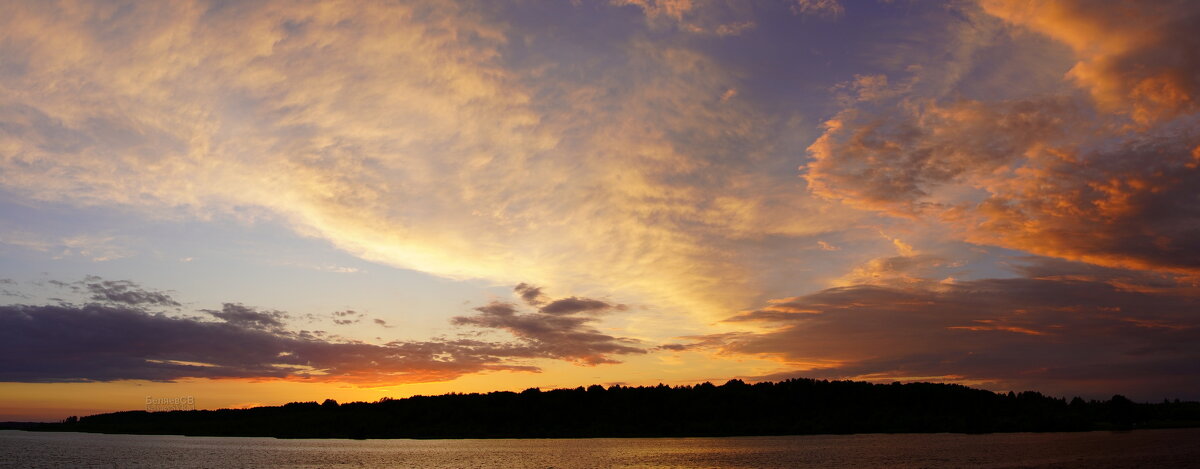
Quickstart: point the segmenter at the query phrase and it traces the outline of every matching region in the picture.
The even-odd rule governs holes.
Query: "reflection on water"
[[[892,467],[1080,467],[1103,468],[1150,467],[1200,467],[1200,429],[1115,432],[965,435],[957,434],[892,434],[711,438],[613,439],[384,440],[281,440],[266,438],[154,436],[0,431],[0,467],[340,467],[526,467],[530,468],[617,467]]]

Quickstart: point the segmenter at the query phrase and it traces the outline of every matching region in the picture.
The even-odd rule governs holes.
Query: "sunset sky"
[[[0,0],[0,420],[42,420],[143,407],[147,397],[193,396],[200,408],[538,388],[792,378],[952,382],[999,391],[1037,390],[1055,396],[1200,399],[1200,5],[1194,1],[883,0],[716,0],[297,2],[73,2]]]

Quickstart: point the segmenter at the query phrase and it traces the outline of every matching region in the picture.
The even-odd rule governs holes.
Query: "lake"
[[[394,467],[466,468],[473,467],[558,468],[614,467],[700,468],[705,467],[815,467],[828,468],[857,467],[922,468],[930,467],[1039,468],[1062,467],[1114,468],[1153,467],[1200,467],[1200,429],[1170,429],[1127,432],[964,434],[878,434],[765,437],[615,439],[383,440],[284,440],[265,438],[160,436],[0,431],[0,467],[284,467],[307,468],[344,467],[376,468]]]

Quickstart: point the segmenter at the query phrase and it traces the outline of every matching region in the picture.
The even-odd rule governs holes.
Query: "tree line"
[[[1135,403],[1118,394],[1107,401],[1053,398],[1037,392],[999,393],[952,384],[922,383],[871,384],[866,382],[801,379],[749,384],[735,379],[718,386],[708,382],[693,386],[593,386],[543,391],[534,387],[521,392],[459,393],[341,404],[330,400],[241,409],[199,410],[159,412],[129,411],[70,418],[59,423],[25,424],[27,430],[210,436],[257,436],[287,438],[503,438],[660,437],[939,432],[967,433],[1077,431],[1200,426],[1200,402]]]

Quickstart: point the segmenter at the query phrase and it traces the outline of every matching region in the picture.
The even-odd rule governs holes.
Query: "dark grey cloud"
[[[18,284],[14,280],[6,278],[0,278],[0,296],[6,296],[20,298],[24,299],[29,298],[29,295],[23,293],[16,290],[12,290],[2,286],[14,286]]]
[[[488,370],[539,371],[524,361],[531,359],[561,359],[590,365],[615,362],[608,355],[645,353],[634,340],[604,335],[590,325],[594,318],[519,312],[513,304],[499,302],[476,308],[478,315],[454,318],[457,325],[501,330],[513,335],[508,341],[489,341],[463,338],[389,342],[381,345],[348,340],[324,331],[293,330],[288,327],[289,313],[226,302],[220,310],[201,310],[202,316],[169,315],[147,310],[147,301],[131,301],[92,302],[82,305],[66,303],[44,306],[18,305],[0,306],[0,382],[78,382],[135,379],[166,381],[189,377],[212,378],[281,378],[373,384],[438,381]],[[86,283],[64,284],[81,292],[92,291],[91,284],[119,294],[145,292],[131,282],[107,282],[91,278]],[[332,317],[358,322],[365,314],[348,309],[332,313]],[[375,324],[391,328],[383,319],[374,319]]]
[[[545,302],[545,296],[543,293],[541,288],[525,283],[520,283],[514,288],[514,292],[523,299],[522,300],[531,306],[537,307]]]
[[[569,316],[564,313],[554,314],[546,313],[544,309],[531,313],[520,313],[513,303],[493,302],[487,305],[476,308],[477,315],[456,317],[452,319],[453,324],[504,330],[526,343],[541,356],[568,359],[587,364],[616,363],[608,354],[639,354],[646,353],[636,340],[611,336],[600,332],[590,325],[595,319],[588,317]]]
[[[683,352],[690,351],[710,350],[720,348],[742,337],[752,335],[752,333],[740,332],[729,332],[696,336],[688,336],[678,337],[676,338],[685,342],[679,343],[669,343],[656,346],[651,350],[658,351]]]
[[[234,303],[225,303],[220,311],[210,310],[202,310],[202,311],[226,322],[237,326],[252,329],[279,329],[285,326],[284,322],[288,317],[287,313],[279,311],[260,311],[254,308]]]
[[[540,312],[548,314],[561,315],[567,315],[579,313],[598,313],[613,309],[623,309],[624,305],[614,305],[604,301],[587,298],[570,297],[561,299],[555,300],[541,307]]]
[[[56,287],[67,289],[74,291],[79,291],[79,287],[77,285],[57,280],[48,280],[46,283]]]
[[[519,283],[514,289],[514,293],[524,302],[530,306],[538,308],[541,313],[560,315],[567,315],[579,313],[600,313],[612,310],[625,310],[627,306],[619,304],[612,304],[608,302],[591,298],[571,297],[556,299],[552,299],[544,293],[543,288],[525,283]]]
[[[1050,261],[1028,267],[1039,276],[978,280],[945,284],[926,282],[909,285],[860,285],[836,288],[773,302],[767,307],[730,317],[730,323],[752,323],[775,330],[700,338],[681,348],[713,347],[728,353],[775,356],[804,370],[804,375],[829,378],[872,377],[879,379],[936,377],[982,383],[1001,389],[1035,389],[1064,394],[1086,394],[1090,392],[1120,392],[1146,399],[1169,397],[1199,398],[1200,383],[1200,297],[1190,283],[1174,283],[1167,287],[1162,278],[1144,278],[1143,274]]]
[[[179,306],[181,305],[165,292],[146,290],[138,284],[128,280],[106,280],[96,276],[87,276],[81,285],[90,295],[90,300],[132,306]]]
[[[107,280],[101,277],[93,275],[86,275],[83,280],[72,282],[66,282],[58,280],[48,280],[44,282],[34,282],[35,285],[47,285],[64,290],[93,302],[139,308],[170,307],[178,307],[182,305],[166,292],[148,289],[137,283],[129,280]],[[66,300],[56,298],[57,301],[66,302]]]
[[[387,328],[391,328],[396,326],[390,325],[384,320],[378,318],[374,318],[373,322],[378,325]]]
[[[221,378],[290,378],[370,383],[385,382],[414,382],[442,380],[485,370],[537,371],[535,367],[503,362],[506,357],[530,357],[538,355],[526,347],[499,343],[463,340],[394,342],[383,345],[322,340],[316,333],[267,330],[262,321],[244,320],[213,322],[150,313],[125,306],[91,304],[80,306],[38,306],[16,305],[0,306],[0,382],[70,382],[136,379],[166,381],[188,377]],[[237,305],[227,305],[227,310],[245,311]]]
[[[340,325],[346,325],[358,323],[362,320],[363,314],[352,310],[348,310],[344,311],[336,311],[332,313],[334,323]]]
[[[343,311],[334,311],[330,316],[335,324],[340,325],[348,325],[357,324],[369,318],[373,324],[386,328],[395,327],[388,324],[386,320],[378,318],[370,318],[364,313],[352,310],[345,310]]]

